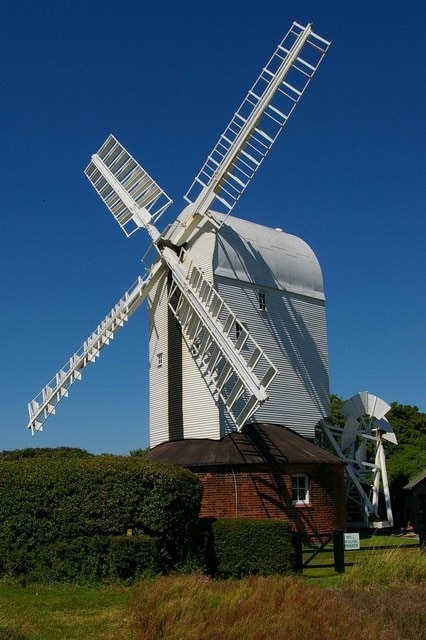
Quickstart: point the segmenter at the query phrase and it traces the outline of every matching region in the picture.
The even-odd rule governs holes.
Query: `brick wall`
[[[290,521],[294,530],[309,534],[314,534],[330,532],[337,528],[346,529],[346,508],[343,465],[309,464],[301,465],[243,465],[234,467],[226,466],[190,468],[203,482],[203,495],[201,513],[201,517],[227,517],[276,518]],[[292,474],[305,474],[309,476],[309,505],[292,505],[291,488],[291,478]]]

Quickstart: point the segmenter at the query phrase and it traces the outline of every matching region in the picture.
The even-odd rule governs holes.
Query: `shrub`
[[[167,570],[181,562],[189,549],[191,524],[197,518],[201,497],[201,483],[194,475],[184,469],[143,461],[136,457],[107,456],[103,457],[49,459],[37,456],[28,458],[0,462],[0,573],[17,576],[24,575],[38,579],[59,579],[72,580],[79,576],[91,580],[103,578],[110,572],[109,561],[113,563],[113,573],[136,574],[138,570],[128,564],[125,569],[124,549],[134,549],[141,562],[141,570],[155,566]],[[130,529],[138,542],[111,543],[111,538],[124,536]],[[121,544],[122,553],[120,562],[117,554]],[[151,559],[146,558],[150,548],[153,554]]]
[[[238,578],[252,574],[267,575],[289,573],[295,571],[295,559],[291,531],[289,523],[277,520],[263,519],[224,519],[217,520],[211,524],[211,536],[206,538],[207,546],[206,563],[209,572],[223,578]]]
[[[83,449],[71,447],[45,448],[42,447],[38,448],[26,448],[18,450],[4,450],[0,452],[0,460],[9,461],[27,458],[43,457],[44,458],[85,458],[92,457],[95,455]]]
[[[111,538],[108,556],[108,573],[110,578],[122,581],[126,581],[133,580],[144,575],[157,573],[159,569],[159,560],[154,539],[147,536],[142,535],[140,536],[122,536]]]

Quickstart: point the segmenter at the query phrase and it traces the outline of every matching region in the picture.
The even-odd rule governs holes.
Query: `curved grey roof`
[[[321,269],[314,252],[302,239],[282,231],[237,218],[229,216],[218,230],[214,266],[214,274],[250,283],[287,290],[296,293],[323,300],[324,293]],[[214,217],[222,221],[224,217],[214,212]]]

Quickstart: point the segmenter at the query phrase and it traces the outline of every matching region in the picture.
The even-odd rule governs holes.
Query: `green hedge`
[[[27,448],[15,450],[4,450],[0,452],[0,461],[11,461],[20,459],[37,458],[61,458],[59,459],[68,458],[85,458],[94,457],[95,454],[93,454],[84,449],[71,447],[66,447],[46,448],[41,447],[37,448]]]
[[[123,536],[110,538],[110,543],[108,555],[108,563],[109,577],[116,580],[132,580],[143,575],[157,573],[160,569],[160,564],[156,549],[155,540],[148,536]]]
[[[125,536],[109,536],[80,537],[67,540],[61,540],[43,545],[37,545],[31,548],[22,545],[3,543],[1,550],[2,558],[1,562],[2,574],[15,577],[25,582],[95,582],[105,580],[128,582],[144,575],[152,575],[160,571],[160,563],[154,538],[142,535],[129,537]]]
[[[0,573],[18,576],[26,575],[35,579],[101,579],[109,575],[126,579],[146,570],[168,570],[184,561],[190,542],[190,533],[199,511],[201,496],[201,483],[194,475],[184,469],[143,461],[136,457],[99,456],[84,458],[61,458],[34,457],[5,461],[0,459]],[[132,553],[140,559],[136,562],[130,558]]]
[[[262,575],[285,574],[295,572],[295,556],[292,541],[292,533],[289,523],[277,520],[265,519],[227,519],[223,518],[212,522],[204,526],[204,535],[206,551],[206,564],[209,572],[221,578],[238,578],[255,574]]]

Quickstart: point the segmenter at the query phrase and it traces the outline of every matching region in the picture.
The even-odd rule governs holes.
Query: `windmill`
[[[158,370],[165,377],[165,360],[170,360],[173,336],[177,332],[186,345],[185,358],[192,358],[192,364],[186,364],[179,382],[171,381],[172,367],[167,368],[168,390],[182,405],[183,389],[192,375],[196,387],[217,406],[222,426],[212,437],[220,438],[224,430],[239,430],[256,415],[270,395],[283,405],[282,391],[276,385],[278,368],[268,353],[268,343],[260,345],[243,318],[237,316],[230,303],[218,290],[212,275],[203,263],[205,238],[216,237],[231,252],[238,242],[253,262],[260,263],[260,252],[254,253],[255,240],[246,239],[254,231],[230,216],[235,205],[257,171],[295,108],[331,44],[313,32],[311,23],[304,27],[294,22],[253,85],[201,169],[184,197],[187,204],[175,221],[163,234],[156,226],[171,201],[164,191],[111,134],[92,159],[84,172],[127,237],[142,228],[148,233],[156,254],[152,267],[131,286],[90,336],[54,377],[29,404],[29,427],[33,435],[38,432],[76,380],[80,380],[84,368],[95,359],[146,298],[152,314],[151,333],[167,335],[167,353],[159,349],[151,354],[151,388],[155,389]],[[297,369],[297,385],[308,387],[305,394],[313,398],[312,422],[327,414],[328,383],[326,357],[322,353],[320,391],[309,381],[308,366],[293,347],[292,367]],[[261,231],[269,241],[294,248],[311,270],[317,270],[314,259],[301,241],[275,230]],[[160,417],[151,411],[151,445],[173,436],[173,425],[168,425],[168,432],[154,424]],[[300,314],[292,301],[288,302],[288,314],[300,325]],[[259,309],[265,308],[264,292],[258,290]],[[305,343],[307,336],[298,325],[299,341]],[[321,292],[313,295],[321,299]],[[188,434],[197,435],[196,429]]]
[[[378,528],[393,526],[393,516],[385,461],[384,440],[396,445],[397,441],[394,431],[385,416],[391,408],[386,402],[374,395],[367,392],[360,392],[342,404],[341,412],[346,419],[343,426],[329,425],[324,419],[321,423],[329,441],[337,454],[346,464],[346,488],[348,507],[348,512],[352,512],[354,516],[352,526],[371,526]],[[380,483],[382,483],[386,509],[387,520],[381,520],[379,513],[379,499]]]

